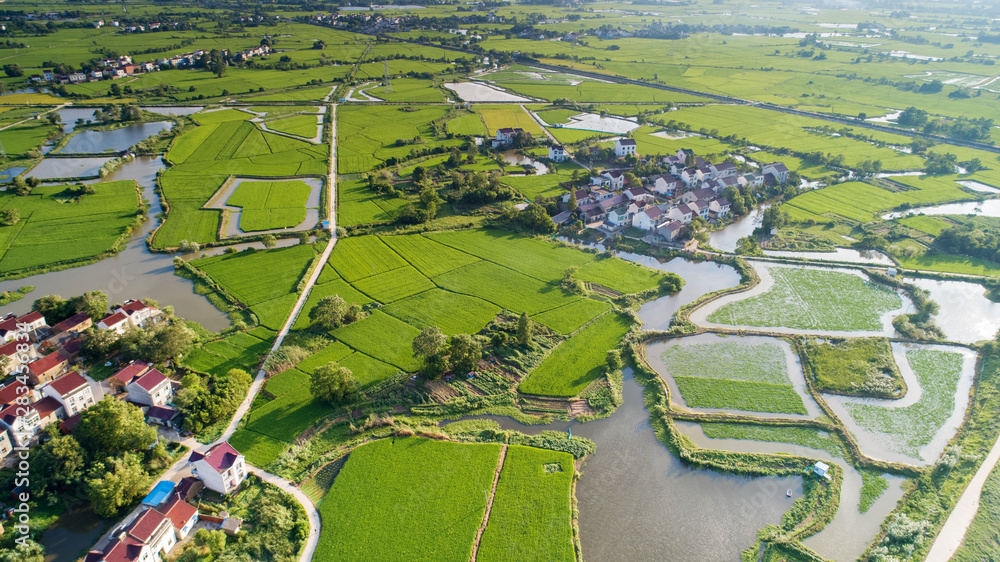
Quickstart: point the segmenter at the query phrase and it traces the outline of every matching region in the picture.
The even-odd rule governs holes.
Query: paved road
[[[337,241],[335,232],[336,226],[335,216],[336,204],[336,103],[329,106],[331,120],[331,137],[330,160],[328,170],[328,183],[330,191],[328,215],[331,235],[331,240],[326,247],[318,264],[308,279],[305,287],[285,323],[280,330],[268,355],[279,347],[307,301],[309,294],[325,265]],[[250,465],[249,469],[257,474],[265,481],[272,484],[293,495],[305,509],[310,523],[310,532],[299,562],[308,562],[312,560],[321,531],[321,522],[318,510],[309,498],[289,481]],[[227,441],[236,430],[241,419],[245,416],[265,381],[265,372],[261,368],[251,385],[247,396],[235,412],[231,421],[219,439],[210,444],[201,444],[192,438],[182,439],[173,431],[163,433],[163,437],[171,441],[183,443],[193,451],[204,452],[215,444]],[[163,480],[176,480],[190,473],[187,454],[165,472],[156,482]],[[128,524],[145,508],[141,504],[122,520],[122,524]],[[109,541],[111,532],[121,525],[116,525],[98,541],[96,547],[101,549]]]
[[[981,493],[986,479],[1000,458],[1000,438],[998,438],[985,460],[962,494],[934,542],[925,560],[932,561],[942,561],[950,559],[960,546],[970,525],[978,510],[979,506]]]

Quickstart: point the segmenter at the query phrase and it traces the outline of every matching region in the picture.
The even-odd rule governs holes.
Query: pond
[[[79,504],[71,507],[57,518],[54,524],[44,531],[41,538],[41,543],[45,549],[45,562],[70,561],[79,559],[87,547],[94,544],[110,526],[112,522],[98,517],[87,502],[79,502]]]
[[[534,175],[543,175],[548,173],[549,169],[546,165],[529,157],[522,154],[518,154],[517,151],[506,151],[502,153],[504,160],[507,164],[519,166],[531,166],[535,170]]]
[[[642,305],[638,313],[645,330],[668,330],[673,316],[682,306],[708,293],[737,286],[740,282],[740,274],[730,266],[709,261],[694,261],[681,258],[676,258],[664,263],[660,263],[647,256],[619,254],[620,257],[654,268],[678,274],[684,281],[683,288],[677,294],[662,297]],[[646,258],[641,260],[632,258]]]
[[[178,316],[199,322],[209,330],[219,331],[229,326],[228,317],[213,306],[204,296],[195,294],[191,282],[174,274],[173,254],[151,253],[144,240],[155,226],[162,209],[159,198],[154,192],[156,171],[163,169],[163,163],[156,157],[139,157],[125,164],[104,181],[133,179],[143,187],[143,197],[150,202],[149,220],[135,233],[125,249],[116,256],[85,266],[30,276],[25,278],[0,282],[0,291],[12,291],[26,285],[35,286],[35,291],[25,298],[3,307],[5,312],[23,314],[29,311],[33,300],[46,295],[56,294],[68,298],[92,290],[101,290],[108,294],[112,302],[120,302],[130,298],[150,297],[163,305],[173,305]]]
[[[68,154],[98,154],[110,151],[117,152],[124,150],[148,138],[170,129],[173,123],[165,122],[140,123],[109,131],[88,130],[77,132],[58,152]]]
[[[922,289],[929,291],[931,299],[939,304],[939,312],[931,318],[944,332],[947,340],[969,344],[984,340],[992,340],[997,333],[1000,316],[1000,304],[986,298],[986,288],[979,284],[961,281],[949,281],[921,278],[907,278],[906,282],[911,283]]]
[[[109,157],[84,157],[80,158],[45,158],[25,175],[44,180],[74,178],[98,178],[101,167],[112,158]]]
[[[63,132],[67,134],[71,132],[75,129],[77,121],[81,119],[85,122],[94,119],[95,108],[71,108],[58,109],[56,112],[59,116],[60,121],[63,123]]]
[[[882,216],[885,221],[912,215],[976,215],[990,217],[1000,217],[1000,199],[990,199],[983,201],[970,201],[933,206],[913,208],[908,210],[889,213]]]
[[[470,102],[526,102],[531,100],[527,98],[512,94],[494,87],[479,83],[473,82],[463,82],[459,83],[445,83],[444,86],[448,89],[454,91],[462,100]]]
[[[140,107],[141,110],[159,114],[162,115],[190,115],[200,111],[204,108],[200,106],[152,106],[150,107]]]
[[[0,183],[7,183],[13,180],[13,178],[19,175],[28,169],[27,167],[10,167],[0,171]]]
[[[740,552],[753,544],[757,530],[768,524],[776,524],[802,491],[801,478],[747,478],[685,467],[655,436],[642,400],[642,388],[626,369],[623,391],[624,404],[608,418],[587,423],[559,422],[541,426],[525,426],[506,418],[483,416],[498,421],[503,428],[534,434],[545,429],[563,431],[570,427],[573,435],[589,438],[597,445],[597,451],[587,459],[582,468],[584,475],[577,484],[580,532],[584,556],[591,560],[625,561],[638,560],[739,560]],[[785,489],[793,489],[793,498],[786,497]]]
[[[763,218],[763,213],[771,204],[764,204],[751,210],[744,216],[732,223],[718,230],[713,231],[709,233],[709,245],[718,250],[725,252],[733,252],[737,249],[739,239],[750,236],[756,228],[760,226]]]
[[[977,192],[994,194],[996,193],[1000,193],[1000,189],[977,181],[967,180],[964,180],[955,182],[969,189]]]

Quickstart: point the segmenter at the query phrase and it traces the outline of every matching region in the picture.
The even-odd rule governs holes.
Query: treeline
[[[1000,262],[1000,233],[995,230],[968,225],[945,228],[934,240],[933,247],[943,253],[964,255],[993,262]]]

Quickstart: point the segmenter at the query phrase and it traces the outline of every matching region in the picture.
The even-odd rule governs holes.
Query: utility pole
[[[384,59],[384,79],[383,77],[384,85],[384,92],[392,94],[393,90],[390,78],[388,66],[387,59]]]

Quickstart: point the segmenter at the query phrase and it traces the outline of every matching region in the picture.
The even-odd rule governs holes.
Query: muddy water
[[[101,167],[112,158],[109,157],[86,157],[82,158],[45,158],[36,166],[29,171],[26,175],[43,180],[62,178],[77,178],[98,177]]]
[[[686,422],[676,422],[680,431],[692,439],[699,447],[745,453],[792,454],[838,464],[844,471],[844,479],[841,490],[839,510],[832,521],[820,532],[805,540],[804,544],[826,558],[844,562],[857,559],[878,533],[881,523],[903,495],[902,483],[906,480],[899,476],[883,475],[889,482],[889,487],[864,514],[858,510],[863,482],[860,473],[849,464],[825,451],[792,444],[733,439],[720,439],[707,437],[699,424]]]
[[[854,249],[837,247],[833,252],[780,251],[776,250],[764,250],[764,254],[769,257],[798,258],[821,261],[829,261],[868,264],[875,264],[889,266],[896,265],[886,254],[876,251],[861,251]]]
[[[984,201],[971,201],[934,206],[914,208],[906,211],[901,211],[889,213],[882,216],[883,219],[888,220],[903,217],[910,215],[973,215],[989,217],[1000,217],[1000,199],[992,199]]]
[[[563,431],[570,427],[574,435],[589,438],[597,444],[597,452],[589,457],[582,469],[584,473],[577,486],[582,547],[586,559],[608,561],[659,560],[692,561],[736,561],[743,550],[754,543],[757,530],[768,524],[776,524],[795,498],[802,494],[801,480],[797,478],[747,478],[687,468],[654,436],[642,399],[642,389],[628,371],[624,383],[624,404],[609,418],[581,424],[576,422],[556,422],[547,426],[525,426],[506,418],[486,416],[499,422],[502,427],[533,434],[548,428]],[[793,498],[786,498],[785,490],[793,489]]]
[[[684,285],[681,291],[674,295],[666,296],[644,304],[639,311],[639,316],[646,330],[668,330],[674,313],[683,306],[708,293],[737,286],[740,282],[740,274],[730,266],[708,261],[699,262],[680,258],[676,258],[662,264],[646,256],[619,254],[623,258],[665,271],[674,272],[683,278]]]
[[[159,199],[153,191],[156,172],[163,168],[162,161],[153,157],[142,157],[125,164],[118,171],[107,177],[104,181],[134,179],[143,187],[143,197],[150,202],[149,218],[132,238],[125,250],[115,256],[87,266],[41,274],[21,279],[0,282],[0,291],[9,291],[27,285],[34,285],[36,290],[26,298],[3,307],[5,312],[25,313],[30,310],[31,303],[42,295],[57,294],[67,298],[91,290],[101,290],[108,294],[112,302],[120,302],[129,298],[151,297],[164,305],[173,305],[178,316],[199,322],[209,330],[218,331],[229,326],[228,318],[204,297],[193,293],[193,283],[174,274],[173,255],[150,253],[144,239],[159,221],[155,217],[163,211]]]
[[[97,541],[113,521],[99,518],[87,504],[81,502],[81,504],[66,511],[42,535],[41,542],[45,549],[45,562],[66,561],[76,560],[82,554],[84,549]]]

